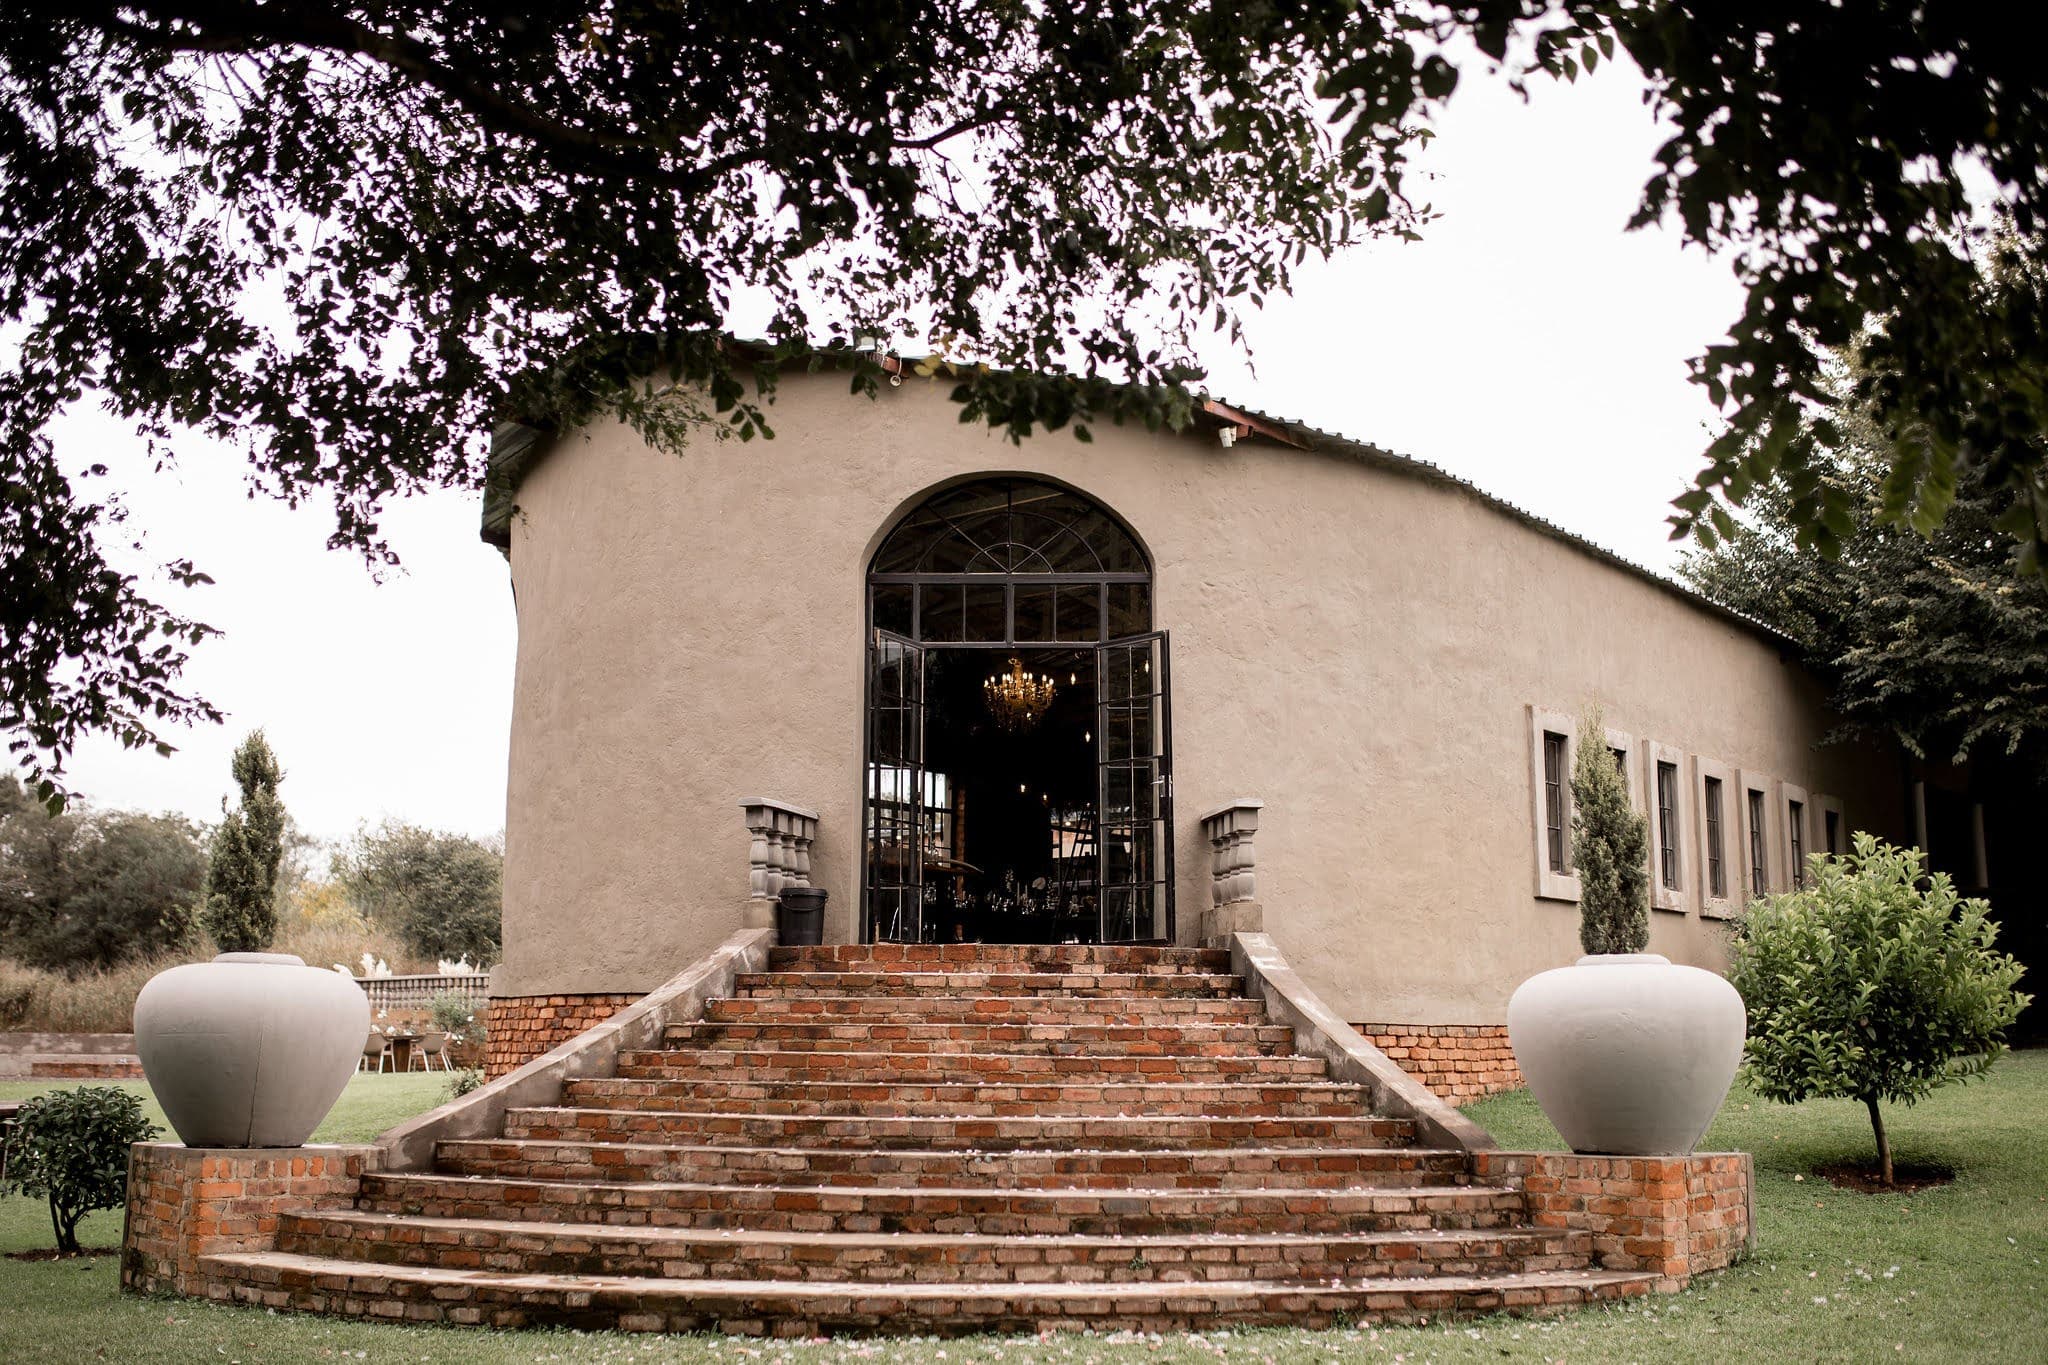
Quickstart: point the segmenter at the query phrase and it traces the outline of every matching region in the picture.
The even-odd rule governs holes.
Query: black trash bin
[[[823,915],[828,893],[824,889],[813,887],[788,887],[781,892],[776,918],[776,925],[779,943],[784,946],[822,945],[823,940]]]

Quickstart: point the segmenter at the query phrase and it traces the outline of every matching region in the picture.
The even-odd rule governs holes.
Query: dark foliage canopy
[[[412,952],[431,959],[465,960],[482,967],[497,961],[502,941],[502,850],[492,843],[463,835],[439,832],[401,822],[389,821],[373,829],[362,829],[335,861],[334,871],[351,898],[371,921],[397,934]]]
[[[2044,84],[2018,7],[1809,0],[1755,7],[1646,0],[1422,0],[1419,4],[1125,0],[709,4],[678,0],[525,6],[332,0],[18,0],[0,10],[0,725],[47,797],[80,735],[107,730],[136,745],[215,712],[178,682],[186,652],[207,634],[102,557],[115,517],[86,471],[58,467],[49,424],[65,406],[94,395],[170,454],[174,432],[194,430],[245,444],[254,487],[291,499],[331,491],[340,507],[333,543],[381,556],[380,508],[422,486],[481,483],[487,431],[503,416],[562,426],[612,412],[668,446],[704,416],[741,438],[768,433],[760,388],[822,341],[929,336],[957,362],[962,416],[1018,433],[1105,421],[1185,421],[1195,339],[1284,288],[1301,262],[1373,233],[1413,234],[1428,215],[1404,195],[1403,162],[1457,77],[1437,45],[1471,38],[1519,81],[1538,70],[1569,78],[1627,51],[1677,129],[1648,182],[1639,223],[1675,217],[1692,241],[1736,251],[1751,294],[1727,341],[1704,351],[1697,372],[1732,424],[1678,513],[1679,530],[1727,531],[1723,506],[1782,470],[1802,539],[1829,548],[1847,536],[1849,508],[1812,472],[1818,350],[1876,320],[1868,394],[1887,437],[1886,513],[1931,528],[1971,468],[1998,494],[2000,532],[2033,551],[2044,523],[2041,295],[2022,282],[1990,287],[1971,265],[1963,165],[1984,165],[2024,233],[2040,226]],[[744,301],[772,314],[767,355],[735,356],[719,336]]]
[[[1959,476],[1948,516],[1926,537],[1886,519],[1888,469],[1879,429],[1853,398],[1856,366],[1838,364],[1833,384],[1843,400],[1829,412],[1833,445],[1816,445],[1816,472],[1822,486],[1846,506],[1850,523],[1833,559],[1799,542],[1796,506],[1784,476],[1774,476],[1756,490],[1729,537],[1687,559],[1682,572],[1700,591],[1799,640],[1807,661],[1830,685],[1839,723],[1833,739],[1862,736],[1897,742],[1911,753],[1938,761],[1987,759],[2048,780],[2048,581],[2011,572],[2011,544],[1996,528],[2002,499],[1988,468],[1970,465]]]
[[[37,967],[76,973],[178,947],[188,936],[207,869],[197,829],[180,817],[74,808],[58,814],[35,802],[13,777],[0,775],[0,951]]]

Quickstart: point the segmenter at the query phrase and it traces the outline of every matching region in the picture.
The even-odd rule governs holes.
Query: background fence
[[[474,1007],[486,1004],[489,973],[453,975],[435,974],[358,978],[358,982],[366,991],[372,1011],[387,1010],[426,1010],[436,995],[455,993],[465,996]]]

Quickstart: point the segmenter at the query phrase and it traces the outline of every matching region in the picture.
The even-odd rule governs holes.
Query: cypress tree
[[[1625,778],[1606,741],[1604,724],[1598,708],[1589,708],[1581,718],[1572,777],[1574,869],[1580,878],[1581,943],[1587,954],[1642,953],[1648,942],[1648,867],[1647,820],[1630,807]]]
[[[222,822],[212,839],[204,924],[223,952],[261,951],[270,945],[276,930],[275,885],[281,860],[285,815],[277,790],[283,774],[261,730],[252,732],[233,755],[231,769],[242,795],[238,807],[225,809]]]

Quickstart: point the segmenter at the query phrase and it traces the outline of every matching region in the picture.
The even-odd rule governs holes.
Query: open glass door
[[[925,649],[907,638],[877,628],[869,650],[869,720],[865,802],[865,924],[867,941],[919,942],[923,936],[923,851],[925,820],[924,738],[925,730]]]
[[[1106,642],[1097,647],[1098,706],[1097,725],[1100,928],[1101,942],[1171,942],[1174,938],[1168,639],[1163,631]]]

